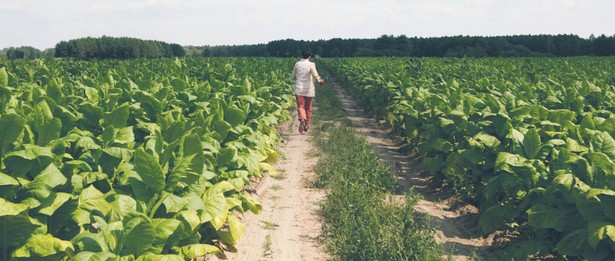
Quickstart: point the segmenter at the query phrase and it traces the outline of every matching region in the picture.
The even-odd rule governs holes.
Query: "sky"
[[[314,0],[292,1],[270,0],[39,0],[0,0],[0,49],[10,47],[31,46],[41,50],[54,47],[57,42],[78,38],[107,36],[130,37],[174,43],[186,46],[258,44],[280,39],[315,40],[337,38],[376,38],[382,35],[405,35],[409,37],[434,37],[459,35],[486,36],[529,34],[573,34],[583,37],[615,34],[615,1],[609,0],[372,0]]]

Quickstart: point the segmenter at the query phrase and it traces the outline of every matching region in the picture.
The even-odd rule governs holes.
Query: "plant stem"
[[[165,199],[169,196],[169,193],[165,191],[162,191],[161,194],[160,200],[153,206],[148,216],[149,216],[150,219],[153,219],[154,215],[157,210],[162,204]]]

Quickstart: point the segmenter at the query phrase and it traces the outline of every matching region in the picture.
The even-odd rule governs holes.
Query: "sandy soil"
[[[263,211],[257,215],[250,213],[244,215],[241,220],[246,226],[245,235],[236,246],[238,253],[227,252],[209,258],[208,260],[236,260],[240,261],[265,260],[325,260],[329,259],[319,241],[322,230],[322,218],[318,204],[326,194],[321,190],[309,188],[309,182],[313,177],[313,166],[318,159],[309,155],[312,154],[312,147],[309,135],[302,135],[298,133],[296,125],[297,121],[279,127],[285,139],[282,149],[283,153],[280,161],[276,165],[279,174],[265,176],[259,183],[253,196],[257,198],[263,206]]]
[[[404,193],[412,186],[415,192],[422,195],[424,199],[419,201],[414,207],[417,212],[426,213],[433,220],[432,224],[436,229],[436,239],[450,255],[454,260],[467,260],[475,253],[479,253],[490,245],[493,240],[488,240],[480,236],[477,222],[478,210],[470,205],[454,205],[455,198],[443,198],[444,193],[430,181],[429,177],[421,175],[417,167],[418,161],[409,156],[402,142],[396,141],[394,137],[375,120],[367,116],[365,112],[349,94],[338,84],[334,83],[338,97],[341,101],[349,119],[359,134],[366,136],[384,163],[396,173],[399,184],[399,195],[393,195],[402,199]]]

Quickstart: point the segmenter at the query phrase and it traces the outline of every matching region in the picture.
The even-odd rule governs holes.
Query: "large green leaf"
[[[13,257],[20,261],[21,259],[28,260],[45,260],[54,261],[59,260],[73,252],[74,248],[70,241],[65,241],[48,234],[43,235],[34,235],[21,247],[13,252]]]
[[[514,206],[504,205],[496,205],[487,209],[479,218],[479,222],[481,229],[484,233],[488,233],[495,230],[503,227],[506,222],[518,216],[519,212]]]
[[[20,184],[18,180],[13,177],[1,172],[0,173],[0,187],[8,186],[13,187],[19,186]]]
[[[134,126],[131,126],[127,127],[115,129],[114,130],[114,143],[119,145],[128,147],[128,148],[132,149],[132,145],[134,144],[135,138],[133,127]]]
[[[229,208],[228,203],[224,195],[220,193],[216,193],[206,192],[203,197],[203,201],[205,202],[205,211],[201,220],[203,222],[209,221],[215,229],[219,229],[223,226],[227,219],[228,215]]]
[[[434,172],[439,171],[443,168],[444,164],[444,160],[441,157],[438,156],[434,157],[424,157],[421,162],[421,166],[423,170],[428,171]]]
[[[594,173],[591,166],[588,161],[584,158],[572,154],[566,162],[570,167],[573,173],[578,177],[584,182],[591,185],[594,181]]]
[[[237,160],[239,155],[238,154],[238,150],[234,147],[227,147],[221,149],[218,156],[217,157],[217,162],[219,166],[232,166]]]
[[[44,128],[44,124],[48,121],[54,118],[51,108],[48,103],[44,100],[42,100],[42,101],[36,104],[34,108],[34,112],[33,116],[34,120],[33,124],[35,129],[40,132],[45,130]]]
[[[162,112],[164,104],[149,93],[143,91],[139,91],[134,97],[140,101],[141,102],[141,106],[145,112],[146,112],[149,117],[153,118],[155,117]]]
[[[586,156],[591,160],[592,164],[593,164],[607,173],[611,173],[611,174],[615,173],[615,161],[610,159],[606,154],[598,152],[594,152],[590,153],[587,153]]]
[[[121,162],[127,162],[132,156],[131,154],[132,150],[126,148],[114,147],[109,147],[102,150],[99,162],[101,168],[103,172],[111,176],[115,174],[113,173],[119,172],[123,172],[124,168],[120,167]],[[130,176],[120,176],[125,179],[119,180],[124,184],[128,183],[124,180]]]
[[[105,200],[111,203],[111,207],[108,220],[111,222],[122,220],[130,213],[138,212],[139,210],[143,211],[139,206],[136,199],[131,196],[127,195],[119,194],[110,194],[105,196]]]
[[[24,186],[28,191],[28,193],[38,199],[44,199],[50,196],[50,194],[54,188],[66,184],[68,180],[54,164],[50,164],[36,176],[33,181]]]
[[[49,82],[46,87],[46,92],[48,96],[48,97],[52,99],[58,103],[62,103],[62,90],[56,79],[57,78],[52,78]]]
[[[177,219],[165,218],[163,219],[154,219],[152,222],[155,229],[154,238],[152,244],[152,248],[150,248],[149,252],[158,253],[162,253],[166,245],[173,245],[167,243],[178,243],[176,242],[168,242],[173,239],[173,235],[179,230],[183,223]]]
[[[234,244],[242,237],[243,237],[245,229],[245,225],[242,224],[235,215],[229,215],[227,219],[228,221],[228,228],[226,229],[217,231],[217,233],[225,244]]]
[[[155,238],[155,233],[156,231],[150,219],[142,214],[135,213],[130,215],[126,215],[122,221],[124,223],[122,233],[121,239],[118,243],[118,248],[120,246],[122,255],[133,255],[138,256],[146,252],[150,248],[151,248]]]
[[[26,120],[20,116],[16,114],[6,114],[0,116],[0,157],[4,155],[10,147],[9,146],[16,141],[25,126]],[[2,167],[1,163],[0,167]]]
[[[111,126],[115,128],[122,128],[126,127],[127,122],[130,115],[129,107],[129,103],[125,103],[111,111],[112,112],[106,112],[103,117],[103,126]]]
[[[48,197],[41,201],[41,205],[39,210],[37,211],[41,214],[43,214],[49,216],[53,215],[61,206],[71,199],[71,194],[60,192],[56,192],[58,193],[53,193]]]
[[[511,173],[515,173],[514,172],[511,168],[511,166],[523,167],[527,166],[531,166],[527,159],[520,155],[513,154],[505,152],[499,152],[496,158],[495,167],[496,170],[503,170]]]
[[[565,229],[569,229],[568,225],[567,227],[568,222],[577,222],[570,219],[571,215],[575,213],[576,209],[572,209],[564,210],[541,204],[537,204],[531,208],[527,211],[528,215],[528,219],[529,225],[539,229],[552,228],[556,230],[561,232]]]
[[[50,142],[59,138],[61,133],[62,127],[62,121],[58,118],[52,118],[41,125],[41,129],[38,133],[37,145],[42,146],[47,146]]]
[[[244,195],[238,194],[238,198],[242,201],[242,207],[244,210],[247,209],[257,214],[261,212],[263,208],[263,207],[257,200],[252,197],[248,195]]]
[[[614,132],[615,134],[615,117],[613,117],[608,119],[607,119],[600,125],[598,129],[605,132],[613,134]]]
[[[77,200],[78,208],[72,215],[73,221],[79,225],[91,223],[91,219],[92,215],[98,214],[104,216],[108,214],[114,206],[111,203],[107,201],[105,195],[92,185],[82,190]]]
[[[157,160],[154,156],[148,153],[142,148],[139,148],[135,150],[134,163],[136,174],[140,177],[144,184],[151,188],[155,192],[160,192],[164,189],[165,185],[165,177],[163,173],[162,169]]]
[[[174,162],[175,166],[167,179],[166,191],[172,191],[175,189],[181,189],[192,184],[202,175],[204,167],[204,160],[203,147],[199,138],[196,134],[185,135],[181,148],[183,157],[175,157]]]
[[[247,115],[242,109],[233,107],[229,107],[228,110],[225,111],[224,120],[229,123],[233,127],[235,127],[242,123],[246,120],[247,116]]]
[[[109,247],[110,244],[114,244],[117,242],[105,242],[106,239],[103,235],[107,224],[102,220],[104,222],[97,222],[93,223],[93,227],[95,227],[92,232],[88,231],[83,231],[71,239],[76,251],[81,253],[88,252],[108,252],[112,251]]]
[[[171,81],[171,84],[173,88],[176,92],[181,92],[187,89],[185,88],[188,88],[188,85],[185,80],[176,78]]]
[[[165,206],[167,213],[175,213],[179,212],[184,209],[189,202],[188,201],[189,199],[185,197],[181,197],[170,193],[165,197],[163,201],[163,205]]]
[[[85,97],[87,97],[89,101],[93,104],[98,104],[98,103],[100,99],[100,95],[97,88],[96,90],[96,88],[83,85],[78,86],[84,90]]]
[[[474,138],[475,139],[479,141],[487,147],[492,149],[495,148],[501,144],[501,143],[496,137],[483,132],[482,132],[475,135]]]
[[[454,130],[455,130],[455,123],[454,121],[443,117],[439,117],[438,120],[438,125],[440,126],[444,133],[449,134]]]
[[[6,70],[6,67],[2,67],[1,69],[0,67],[0,86],[8,86],[8,74]]]
[[[453,149],[453,144],[450,142],[444,139],[440,138],[437,138],[431,142],[430,147],[435,150],[441,152],[447,153],[452,151]]]
[[[589,246],[588,241],[588,234],[586,229],[579,229],[569,234],[560,240],[557,245],[558,251],[562,254],[575,256],[580,254]]]
[[[591,143],[593,146],[593,151],[596,152],[601,152],[609,156],[611,159],[615,159],[615,141],[611,135],[606,132],[601,132],[591,138]]]
[[[90,130],[100,128],[99,120],[103,117],[104,111],[102,107],[95,105],[89,102],[85,102],[79,105],[79,112],[84,116],[79,118],[78,122],[81,124],[82,129]]]
[[[503,104],[492,94],[488,94],[484,97],[487,105],[491,110],[491,112],[496,113],[498,113],[503,106]]]
[[[572,111],[564,109],[559,109],[557,110],[551,110],[549,111],[548,120],[561,124],[568,122],[574,121],[576,116],[576,113]]]
[[[205,204],[205,212],[202,219],[202,222],[210,221],[215,229],[220,229],[226,221],[228,214],[229,210],[229,206],[227,201],[224,195],[224,192],[235,189],[230,183],[226,182],[220,182],[211,187],[206,191],[202,197],[202,199]]]
[[[221,119],[219,115],[215,115],[213,116],[212,125],[212,129],[217,135],[217,137],[214,137],[219,141],[217,142],[221,142],[225,140],[232,127],[232,125],[222,119]]]
[[[168,128],[164,129],[163,129],[162,133],[165,141],[169,143],[179,139],[186,134],[186,122],[180,121],[176,121],[178,122],[172,122]]]
[[[541,141],[540,136],[535,128],[531,129],[529,129],[525,135],[523,141],[523,147],[525,154],[525,156],[529,159],[536,159],[542,145]]]
[[[171,192],[183,189],[187,184],[183,181],[193,177],[192,179],[196,180],[200,176],[188,172],[188,169],[192,160],[194,157],[194,155],[183,157],[179,157],[175,158],[173,163],[174,167],[169,174],[166,182],[166,186],[165,190]]]
[[[57,111],[59,111],[59,115],[56,116],[61,120],[62,120],[62,126],[63,132],[67,132],[75,127],[75,123],[81,119],[82,115],[81,113],[67,109],[61,105],[58,105]]]
[[[615,243],[615,224],[610,222],[609,223],[605,222],[589,222],[587,227],[588,235],[588,241],[590,245],[595,250],[600,242],[601,241],[606,240],[610,241],[609,244]]]
[[[50,164],[44,169],[34,178],[33,182],[32,182],[27,185],[31,185],[35,183],[40,183],[45,185],[50,188],[55,188],[66,183],[68,180],[63,174],[56,166],[54,163]]]
[[[202,223],[199,214],[196,210],[184,210],[178,214],[178,219],[183,221],[184,227],[183,229],[188,233],[185,234],[191,234],[197,230],[200,226]]]
[[[138,261],[183,261],[186,260],[182,257],[178,255],[166,254],[161,254],[147,253],[145,254],[140,256],[135,260]]]
[[[238,164],[239,162],[239,167],[241,168],[245,168],[248,172],[249,174],[256,175],[260,175],[260,164],[259,166],[260,157],[257,153],[248,151],[247,152],[243,152],[239,154],[237,161]]]
[[[483,164],[487,163],[488,159],[488,155],[485,155],[489,152],[483,152],[483,150],[475,149],[465,149],[461,154],[463,158],[467,160],[473,164],[480,165],[478,164]]]
[[[192,245],[187,245],[182,247],[178,249],[178,252],[186,258],[189,259],[195,259],[199,257],[202,257],[209,254],[216,254],[222,252],[218,248],[212,245],[204,244],[190,244]]]
[[[571,138],[566,138],[566,141],[567,149],[571,151],[572,152],[587,152],[588,150],[587,148],[579,144],[578,141],[575,140]]]
[[[118,256],[113,253],[109,252],[80,252],[74,256],[69,259],[71,261],[119,261],[121,260]]]
[[[38,226],[28,215],[29,207],[23,204],[16,204],[8,201],[0,197],[0,248],[4,249],[8,249],[20,246],[28,240],[32,235],[32,233]]]
[[[556,189],[564,192],[577,191],[582,192],[586,192],[592,189],[588,185],[582,182],[579,178],[572,174],[566,173],[568,174],[563,174],[559,175],[553,179],[552,186]]]

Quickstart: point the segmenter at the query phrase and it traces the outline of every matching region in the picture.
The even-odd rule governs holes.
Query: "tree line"
[[[46,49],[42,51],[33,47],[29,46],[23,46],[21,47],[13,47],[7,48],[0,50],[0,58],[15,59],[33,59],[45,57],[54,57],[54,49],[52,48]]]
[[[615,55],[615,36],[608,36],[602,35],[598,37],[591,36],[588,40],[574,35],[525,35],[503,36],[457,36],[422,38],[404,36],[383,35],[375,39],[347,39],[335,38],[328,40],[309,41],[288,39],[272,41],[266,44],[229,46],[204,46],[202,56],[255,56],[294,57],[298,56],[302,50],[309,49],[315,54],[325,57],[354,57],[377,56],[449,57],[489,57],[548,56],[555,57],[578,56],[604,56]]]
[[[572,35],[524,35],[502,36],[456,36],[424,38],[388,35],[383,35],[375,39],[347,39],[335,38],[327,40],[310,41],[289,39],[272,41],[265,44],[206,46],[182,46],[165,42],[124,37],[83,38],[60,42],[53,48],[42,51],[29,46],[0,50],[0,57],[11,59],[29,59],[43,57],[66,57],[78,59],[115,59],[152,58],[180,56],[231,57],[298,57],[302,50],[309,49],[316,55],[324,57],[406,56],[419,57],[518,57],[543,56],[556,57],[579,56],[615,56],[615,36],[607,36],[603,34],[597,37],[591,36],[587,39]]]
[[[185,56],[185,52],[182,46],[177,44],[170,44],[166,42],[125,37],[112,37],[104,36],[99,38],[95,38],[89,37],[59,42],[55,47],[55,57],[65,57],[79,59],[121,59],[144,58],[152,58]]]

